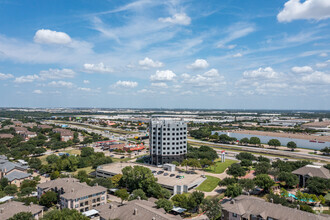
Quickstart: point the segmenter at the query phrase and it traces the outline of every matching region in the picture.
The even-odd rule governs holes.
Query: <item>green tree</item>
[[[120,182],[123,175],[122,174],[118,174],[110,178],[112,182],[114,187],[118,187]]]
[[[133,190],[132,194],[130,195],[128,200],[131,201],[131,200],[135,200],[139,198],[142,200],[147,200],[148,198],[145,193],[142,189],[135,189],[137,190]]]
[[[87,182],[89,178],[89,177],[86,171],[84,170],[80,170],[79,172],[78,170],[77,179],[81,180],[79,181],[81,182]]]
[[[240,141],[241,144],[249,144],[250,141],[249,140],[246,136],[244,139],[243,137]]]
[[[31,212],[20,212],[16,214],[12,217],[7,220],[33,220],[34,218]]]
[[[158,209],[161,208],[163,208],[166,212],[170,212],[173,208],[173,204],[170,200],[164,199],[160,199],[154,203],[156,204]]]
[[[233,198],[238,196],[242,194],[242,188],[241,186],[237,184],[235,184],[227,186],[227,188],[225,192],[225,196],[227,196]]]
[[[113,186],[112,182],[110,178],[96,178],[92,180],[89,184],[89,185],[93,186],[97,184],[101,186],[106,187],[108,189],[113,188]]]
[[[232,185],[238,182],[239,181],[235,178],[226,177],[219,182],[219,186],[225,186]]]
[[[231,175],[235,177],[236,178],[242,176],[244,176],[246,173],[244,169],[242,168],[240,164],[233,164],[227,169],[226,173],[229,175]]]
[[[1,189],[4,189],[7,185],[8,187],[9,182],[8,184],[8,179],[5,177],[4,177],[0,179],[0,185]]]
[[[258,162],[265,162],[270,163],[270,159],[267,158],[262,156],[261,154],[257,159]]]
[[[205,196],[203,192],[199,191],[194,191],[193,193],[189,195],[188,202],[189,208],[192,209],[196,207],[197,207],[197,210],[202,203],[203,203],[204,199]]]
[[[255,165],[255,171],[256,175],[263,174],[267,174],[271,168],[271,165],[269,163],[262,161],[264,162],[259,162],[259,163]]]
[[[45,193],[40,197],[40,199],[39,204],[47,207],[48,208],[49,208],[55,204],[57,203],[57,194],[53,191],[49,191]]]
[[[259,138],[257,137],[251,137],[249,141],[250,144],[256,145],[260,145],[261,142]]]
[[[125,200],[128,200],[129,196],[129,194],[126,189],[120,189],[116,191],[115,192],[115,196],[119,197],[121,200],[122,205]]]
[[[174,195],[171,199],[174,205],[177,206],[188,209],[189,208],[188,203],[188,197],[184,194],[178,194]]]
[[[249,160],[256,160],[256,158],[253,154],[245,152],[242,152],[237,155],[236,156],[237,159],[240,160],[246,159]]]
[[[297,146],[295,142],[291,141],[287,143],[287,147],[291,149],[293,152],[296,147],[297,149]]]
[[[213,198],[211,199],[205,199],[202,204],[202,209],[205,213],[205,214],[210,220],[214,220],[219,218],[221,215],[221,208],[220,199],[218,198]]]
[[[177,161],[172,161],[171,164],[173,164],[177,166],[179,166],[181,164]]]
[[[24,187],[26,188],[22,188],[20,191],[21,195],[24,196],[30,196],[28,195],[32,194],[32,192],[36,189],[32,187]]]
[[[265,190],[265,191],[269,191],[270,187],[274,185],[276,183],[266,174],[259,174],[259,176],[258,174],[254,180],[255,184],[256,185],[261,188]]]
[[[200,163],[197,159],[189,158],[188,160],[188,164],[189,166],[195,168],[193,169],[200,168],[201,167]]]
[[[89,220],[89,218],[83,215],[76,210],[74,209],[70,209],[66,208],[61,210],[55,209],[51,211],[46,213],[42,219],[43,220]]]
[[[251,160],[243,159],[240,163],[241,166],[247,167],[252,166],[252,161]]]
[[[241,187],[246,191],[249,192],[251,190],[255,188],[255,184],[253,180],[251,179],[240,179],[238,182]]]
[[[330,182],[329,180],[318,177],[312,177],[307,180],[306,185],[309,191],[310,192],[316,194],[322,194],[326,192],[330,189]]]
[[[29,160],[29,164],[30,168],[38,170],[41,168],[42,163],[40,159],[35,157],[33,157]]]
[[[52,154],[46,157],[46,161],[50,164],[55,163],[59,160],[60,160],[60,157],[54,154]]]
[[[16,185],[9,185],[4,188],[4,192],[8,195],[14,195],[16,192],[17,194],[18,188]]]
[[[81,152],[80,156],[81,154],[81,157],[89,157],[94,154],[94,149],[90,147],[86,147],[82,148]]]
[[[53,180],[59,178],[60,174],[59,171],[55,170],[57,171],[53,171],[50,175],[50,179]]]
[[[287,187],[293,187],[299,184],[299,178],[295,175],[291,173],[287,172],[280,172],[278,176],[278,180],[280,181],[284,181]]]
[[[276,147],[281,146],[281,144],[279,140],[277,139],[272,139],[268,141],[268,145],[271,146],[272,146],[276,148]]]
[[[186,171],[187,171],[189,163],[187,159],[186,159],[181,162],[181,166],[185,166],[186,167]]]

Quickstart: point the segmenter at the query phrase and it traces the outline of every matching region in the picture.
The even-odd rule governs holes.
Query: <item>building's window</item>
[[[179,129],[182,130],[182,128]]]
[[[179,140],[179,138],[176,138],[176,140]]]
[[[158,140],[161,140],[160,136],[159,138],[158,136]]]
[[[163,142],[163,145],[166,145],[166,142]]]
[[[179,128],[178,128],[175,130],[179,131]]]
[[[158,145],[160,145],[160,142],[158,142]]]
[[[170,131],[170,128],[169,128],[166,130]]]
[[[156,139],[155,135],[154,137],[153,135],[153,139]]]
[[[186,127],[184,127],[184,130],[186,130]]]
[[[275,220],[273,218],[269,217],[267,217],[267,220]]]
[[[180,154],[182,154],[182,151],[180,151]]]
[[[80,203],[80,207],[84,206],[83,203]]]
[[[163,131],[166,131],[166,128],[163,128]]]
[[[88,211],[90,209],[87,207],[86,206],[85,211]]]
[[[85,205],[88,205],[88,201],[87,202],[86,200]]]
[[[172,128],[172,131],[175,131],[175,128]]]
[[[157,129],[160,130],[160,128]]]
[[[176,152],[176,154],[179,154],[179,152]]]
[[[96,199],[94,199],[93,198],[92,203],[95,203],[96,201]]]
[[[79,204],[77,204],[76,203],[75,208],[78,208],[79,206]]]
[[[84,212],[84,209],[80,209],[80,212]]]
[[[176,133],[172,133],[173,137],[175,134]]]
[[[160,135],[160,132],[157,134]]]
[[[233,217],[237,217],[237,214],[235,213],[232,214]]]

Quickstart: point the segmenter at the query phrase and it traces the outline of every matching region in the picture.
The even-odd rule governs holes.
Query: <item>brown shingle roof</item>
[[[0,210],[1,208],[0,215],[0,219],[6,219],[10,218],[16,214],[20,212],[30,212],[33,214],[39,213],[39,212],[43,210],[43,206],[36,205],[34,204],[27,206],[26,207],[23,203],[15,201],[10,201],[0,205]]]
[[[155,204],[152,202],[144,200],[135,200],[124,203],[123,205],[118,203],[114,202],[102,205],[95,208],[99,213],[102,218],[107,219],[111,219],[130,220],[134,219],[135,220],[150,220],[154,218],[157,220],[174,220],[183,219],[179,216],[176,216],[165,213],[164,209],[157,209]],[[136,211],[136,214],[133,213]]]
[[[269,202],[265,202],[263,199],[251,196],[241,195],[227,202],[222,205],[223,210],[227,211],[231,213],[235,213],[244,217],[247,217],[251,215],[261,216],[266,220],[268,216],[274,219],[293,220],[325,220],[330,219],[326,217],[321,215],[317,215],[307,212],[283,206],[279,204],[274,204]]]
[[[98,193],[105,192],[107,189],[105,187],[99,186],[92,186],[94,187],[89,186],[85,183],[80,183],[78,179],[72,178],[60,178],[58,179],[57,179],[39,184],[38,187],[42,188],[45,192],[46,191],[57,188],[58,190],[62,188],[63,188],[64,192],[65,193],[60,196],[66,199],[74,199]]]
[[[318,177],[326,179],[330,179],[330,171],[322,166],[308,165],[305,166],[300,168],[292,172],[293,174],[300,175],[309,175],[311,177]]]
[[[12,138],[15,137],[11,134],[0,134],[0,138]]]

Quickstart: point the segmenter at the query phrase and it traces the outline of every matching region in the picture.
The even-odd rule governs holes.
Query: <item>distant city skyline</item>
[[[271,1],[257,0],[253,1],[233,0],[216,1],[176,0],[90,1],[0,1],[0,107],[53,107],[130,108],[215,109],[239,109],[330,110],[330,0],[285,0]]]

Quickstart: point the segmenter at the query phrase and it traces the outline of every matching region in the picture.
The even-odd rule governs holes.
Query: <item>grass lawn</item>
[[[206,172],[215,173],[219,174],[224,172],[230,165],[238,162],[239,161],[235,160],[226,159],[224,163],[221,162],[219,158],[218,160],[215,161],[215,165],[213,166],[211,166],[205,169]]]
[[[74,172],[71,173],[75,175],[78,174],[79,171],[81,170],[85,170],[87,173],[88,174],[96,170],[91,167],[93,166],[88,166],[90,167],[80,168],[78,169]]]
[[[214,190],[218,185],[218,184],[220,181],[220,179],[216,177],[206,175],[207,179],[200,185],[195,189],[206,192],[210,192]]]

